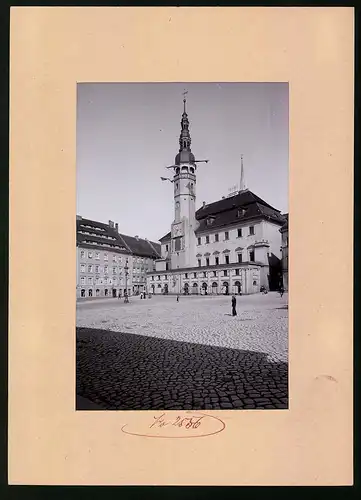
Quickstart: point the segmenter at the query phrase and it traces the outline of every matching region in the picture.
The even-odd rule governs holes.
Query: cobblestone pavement
[[[154,297],[145,301],[133,296],[129,305],[115,299],[77,303],[77,394],[108,409],[209,409],[288,408],[288,368],[287,364],[288,330],[287,294],[281,299],[277,293],[237,297],[237,318],[230,315],[230,297],[181,297],[179,304],[174,297]]]

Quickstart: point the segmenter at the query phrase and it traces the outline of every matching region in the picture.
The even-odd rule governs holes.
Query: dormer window
[[[207,220],[207,226],[212,225],[215,219],[214,217],[209,217]]]
[[[243,217],[246,211],[245,209],[241,208],[239,208],[237,212],[237,217]]]

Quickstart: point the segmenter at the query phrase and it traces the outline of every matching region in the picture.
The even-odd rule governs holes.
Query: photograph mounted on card
[[[51,485],[350,485],[353,481],[352,403],[353,393],[352,323],[353,145],[353,10],[346,8],[213,8],[181,7],[31,8],[14,7],[11,11],[10,120],[10,224],[8,480],[10,484]],[[344,249],[341,261],[334,230]]]

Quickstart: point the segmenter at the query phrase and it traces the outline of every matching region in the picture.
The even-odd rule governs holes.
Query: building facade
[[[288,291],[288,244],[289,246],[288,237],[288,214],[286,214],[285,217],[286,221],[280,230],[282,239],[282,268],[283,286],[286,291]]]
[[[203,205],[196,211],[197,161],[192,153],[188,117],[184,101],[184,109],[181,120],[180,147],[173,166],[173,178],[169,179],[174,189],[174,219],[171,225],[171,231],[161,238],[161,257],[155,261],[155,270],[147,273],[148,290],[155,294],[223,294],[236,293],[249,294],[259,292],[262,286],[270,290],[279,289],[282,279],[281,259],[282,255],[280,229],[286,221],[280,212],[245,187],[242,161],[240,190],[213,203]]]
[[[129,296],[146,291],[146,279],[147,273],[155,268],[155,259],[160,256],[160,245],[138,237],[132,237],[119,233],[118,225],[111,221],[107,224],[87,219],[77,216],[77,268],[76,273],[77,279],[76,294],[77,298],[106,297],[113,297],[124,296],[125,292]]]

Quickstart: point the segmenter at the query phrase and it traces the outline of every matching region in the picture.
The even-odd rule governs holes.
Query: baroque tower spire
[[[176,156],[175,161],[175,165],[179,165],[184,163],[191,164],[195,164],[195,158],[191,150],[191,138],[189,128],[189,121],[188,116],[186,110],[186,96],[187,92],[183,92],[183,112],[181,122],[181,131],[179,139],[179,152]]]

